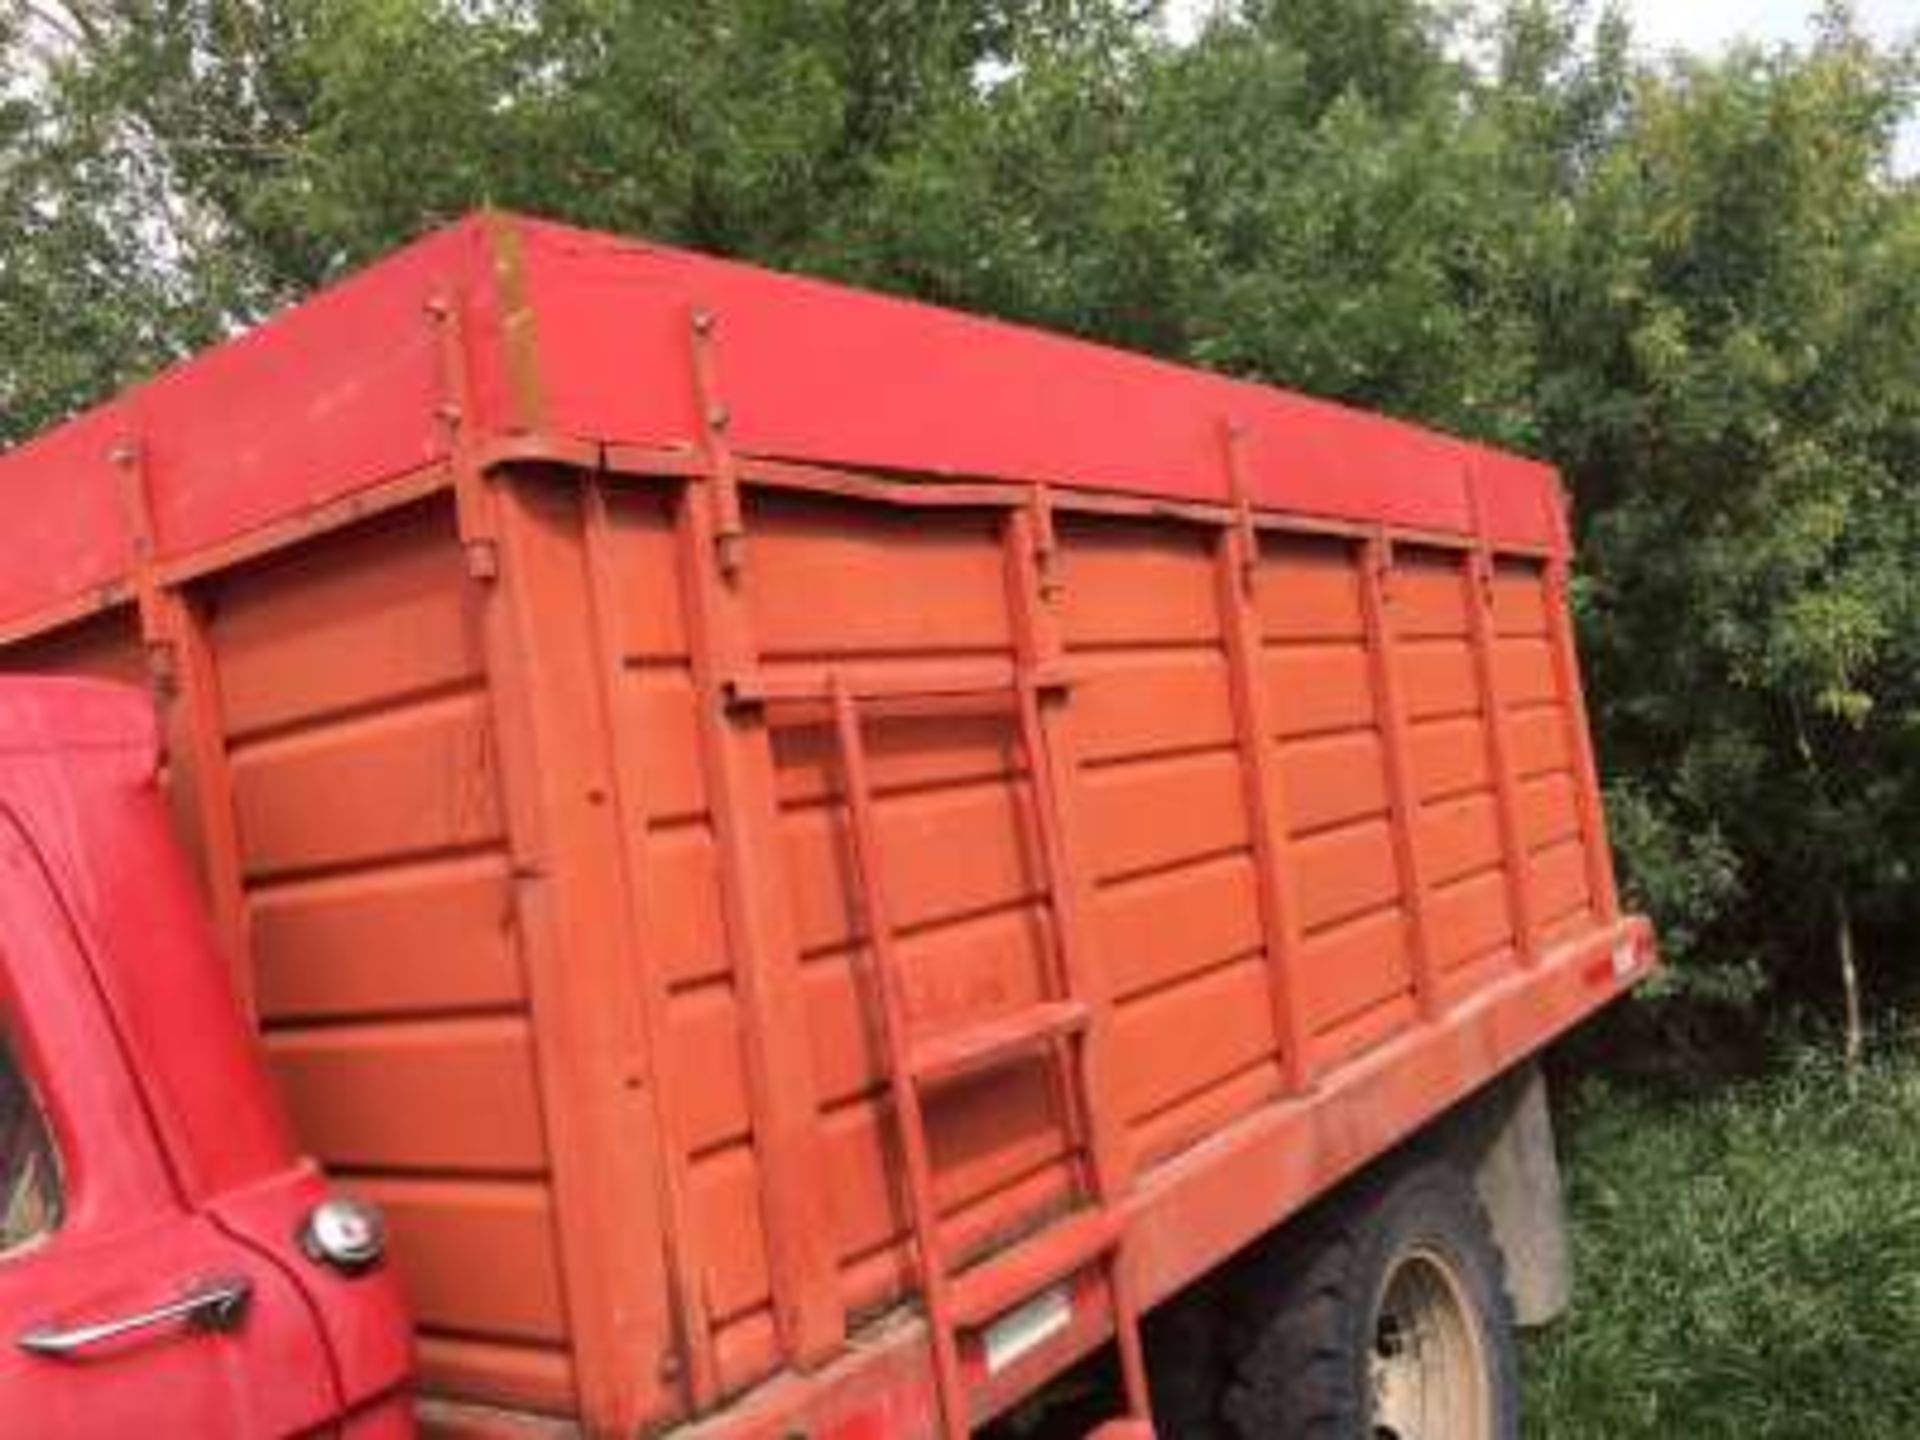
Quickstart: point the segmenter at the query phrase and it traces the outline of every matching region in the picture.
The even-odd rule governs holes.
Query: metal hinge
[[[733,415],[720,394],[716,346],[719,317],[712,309],[698,305],[691,311],[690,322],[694,380],[703,442],[710,468],[713,510],[712,540],[715,561],[723,578],[734,582],[743,573],[746,561],[745,532],[739,482],[738,466],[731,442]]]
[[[469,374],[465,332],[465,305],[459,298],[437,293],[426,301],[424,309],[440,336],[442,396],[433,413],[447,431],[454,481],[456,523],[470,578],[490,583],[499,577],[500,563],[492,516],[493,498],[486,473],[474,451],[475,441],[468,402]]]
[[[1029,490],[1032,550],[1037,588],[1042,601],[1049,604],[1057,603],[1065,588],[1059,570],[1059,548],[1051,490],[1045,482],[1035,482]]]
[[[1375,527],[1368,546],[1370,562],[1374,569],[1378,595],[1382,605],[1393,605],[1396,579],[1396,564],[1393,538],[1383,524]]]
[[[1245,458],[1246,429],[1240,422],[1229,419],[1224,421],[1222,430],[1226,464],[1229,496],[1234,511],[1233,522],[1238,570],[1242,592],[1249,596],[1254,594],[1260,560],[1260,542]]]

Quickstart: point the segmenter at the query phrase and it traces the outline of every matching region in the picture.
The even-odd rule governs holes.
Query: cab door
[[[245,1439],[292,1434],[337,1419],[340,1406],[325,1339],[302,1293],[278,1266],[184,1204],[155,1132],[158,1118],[135,1082],[70,918],[32,846],[10,815],[0,809],[0,1433],[21,1440],[91,1440],[134,1435]]]

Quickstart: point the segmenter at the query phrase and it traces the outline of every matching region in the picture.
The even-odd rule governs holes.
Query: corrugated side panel
[[[304,1143],[344,1186],[380,1201],[393,1224],[394,1247],[418,1321],[425,1384],[436,1392],[540,1409],[566,1410],[573,1403],[547,1172],[479,646],[449,507],[436,501],[386,516],[200,583],[194,593],[217,679],[245,880],[256,999],[267,1049]],[[146,665],[132,608],[120,607],[6,647],[0,665],[10,671],[91,675],[145,687]],[[194,846],[198,828],[182,813],[182,837]]]
[[[536,1409],[565,1409],[572,1397],[553,1212],[479,637],[449,505],[436,499],[199,582],[194,594],[218,683],[263,1029],[303,1137],[342,1182],[380,1200],[391,1214],[432,1391]],[[1275,1098],[1282,1077],[1242,735],[1237,734],[1215,527],[1063,512],[1058,517],[1061,634],[1075,679],[1065,711],[1086,938],[1114,999],[1114,1082],[1137,1162],[1150,1167]],[[727,936],[712,791],[704,760],[679,492],[653,486],[606,490],[614,717],[637,741],[628,815],[666,1134],[665,1181],[686,1200],[679,1243],[709,1320],[722,1390],[733,1394],[781,1367],[738,959]],[[1537,562],[1503,558],[1492,575],[1493,711],[1471,641],[1478,588],[1463,550],[1401,546],[1381,587],[1404,723],[1413,830],[1442,1002],[1453,1002],[1518,965],[1490,713],[1501,715],[1537,944],[1595,924],[1575,798],[1571,711],[1552,662],[1548,577]],[[1382,667],[1369,652],[1363,545],[1343,537],[1266,533],[1252,589],[1267,736],[1287,805],[1274,821],[1300,948],[1288,957],[1315,1069],[1341,1064],[1417,1022],[1412,889],[1396,854]],[[1049,942],[1027,779],[1008,720],[976,716],[875,722],[866,736],[913,1018],[926,1032],[1019,1009],[1035,999]],[[899,673],[1015,654],[1003,515],[757,490],[747,497],[747,662],[778,678],[851,665]],[[901,1298],[910,1280],[905,1216],[835,747],[824,726],[774,733],[770,807],[802,988],[841,1295],[853,1330]],[[1035,1066],[946,1091],[929,1112],[947,1246],[958,1256],[987,1249],[1065,1201],[1070,1154],[1045,1074]],[[124,608],[8,650],[8,666],[140,677],[142,657]]]
[[[1545,568],[1532,560],[1502,559],[1494,570],[1492,597],[1499,702],[1505,712],[1522,842],[1525,848],[1537,943],[1545,948],[1601,923],[1592,889],[1592,859],[1580,820],[1573,745],[1585,743],[1552,660],[1549,619],[1560,600],[1551,595]]]
[[[1253,827],[1234,706],[1215,529],[1162,520],[1059,515],[1060,624],[1071,674],[1069,790],[1092,946],[1114,999],[1114,1082],[1137,1162],[1151,1166],[1275,1098],[1282,1080]],[[712,806],[702,762],[675,495],[613,491],[627,712],[643,733],[645,952],[664,996],[667,1099],[724,1388],[734,1390],[778,1367],[739,980],[727,942]],[[1412,889],[1395,848],[1385,705],[1368,639],[1360,543],[1345,538],[1268,534],[1255,577],[1259,670],[1285,802],[1276,851],[1289,873],[1301,949],[1291,957],[1314,1068],[1347,1062],[1417,1022]],[[928,1032],[1018,1009],[1037,997],[1049,936],[1024,771],[1008,720],[978,716],[870,722],[868,736],[891,900],[914,1022]],[[1015,638],[1001,517],[962,509],[909,509],[816,495],[759,491],[747,501],[750,664],[777,680],[848,667],[900,675],[1013,656]],[[770,739],[783,880],[800,964],[844,1300],[852,1326],[898,1300],[911,1280],[906,1225],[835,744],[825,725],[777,729]],[[1445,1003],[1517,965],[1488,716],[1470,636],[1471,581],[1465,551],[1403,547],[1384,587],[1409,751],[1410,810]],[[1498,675],[1543,939],[1588,923],[1563,698],[1553,689],[1542,569],[1503,561],[1495,585]],[[1070,1157],[1043,1070],[984,1078],[936,1102],[929,1119],[951,1251],[977,1254],[1066,1200]]]
[[[1461,553],[1402,548],[1386,585],[1405,699],[1412,780],[1418,806],[1415,833],[1429,890],[1428,909],[1432,944],[1443,995],[1460,993],[1517,963],[1515,922],[1510,901],[1488,713],[1473,652],[1468,606],[1474,602],[1473,586]]]
[[[665,1031],[657,1076],[672,1154],[660,1157],[688,1199],[688,1234],[682,1240],[701,1265],[696,1277],[713,1320],[723,1385],[739,1389],[773,1368],[775,1344],[756,1156],[738,1022],[738,993],[727,943],[714,821],[703,768],[691,647],[677,554],[677,502],[667,491],[611,492],[607,492],[609,538],[621,602],[613,623],[624,692],[615,710],[640,730],[638,807],[630,822],[640,833],[642,908],[646,919],[649,969]]]
[[[1365,620],[1361,546],[1343,539],[1270,535],[1264,542],[1255,591],[1277,758],[1288,806],[1281,849],[1296,890],[1301,950],[1296,966],[1313,1065],[1323,1066],[1359,1052],[1409,1025],[1415,1014],[1409,887],[1396,862],[1387,762],[1384,700],[1376,683]]]
[[[910,1025],[928,1035],[1025,1008],[1039,999],[1047,934],[1028,783],[1010,718],[977,716],[870,721],[867,734],[892,918],[899,936]],[[917,513],[817,498],[768,496],[751,508],[753,624],[769,674],[855,664],[867,673],[1011,656],[1013,640],[999,518],[965,512]],[[907,1218],[889,1106],[884,1105],[878,1005],[855,907],[854,865],[835,746],[825,725],[777,732],[774,755],[787,872],[798,942],[806,970],[823,1125],[836,1175],[840,1254],[847,1305],[856,1322],[898,1295],[907,1277]],[[1036,1064],[929,1093],[926,1118],[949,1251],[966,1255],[1023,1226],[1065,1193],[1065,1149],[1044,1069]]]
[[[1166,522],[1075,518],[1061,522],[1064,639],[1077,682],[1070,705],[1079,766],[1077,795],[1093,909],[1091,937],[1115,998],[1115,1082],[1141,1160],[1175,1151],[1274,1094],[1279,1072],[1250,815],[1245,800],[1211,533]]]
[[[692,1215],[688,1242],[700,1259],[724,1387],[734,1390],[778,1364],[737,984],[726,942],[713,820],[698,747],[694,681],[676,563],[673,500],[632,495],[612,501],[627,606],[621,649],[645,735],[644,893],[650,964],[664,990],[668,1096]],[[868,735],[896,914],[916,1022],[929,1028],[1016,1008],[1036,996],[1043,921],[1035,901],[1040,878],[1023,818],[1025,786],[1006,719],[879,722]],[[884,667],[1011,654],[1002,550],[990,518],[943,514],[933,524],[917,513],[816,498],[764,496],[751,503],[749,589],[755,638],[769,673],[815,672],[841,661]],[[777,825],[801,970],[844,1303],[853,1326],[898,1298],[907,1279],[906,1216],[883,1091],[875,996],[856,934],[850,851],[834,748],[825,727],[776,731],[772,744]],[[1063,1145],[1043,1073],[1012,1073],[950,1091],[928,1113],[952,1247],[977,1249],[1064,1193]]]
[[[264,1042],[303,1140],[343,1186],[380,1202],[392,1222],[394,1248],[418,1322],[424,1381],[430,1391],[545,1409],[565,1409],[572,1401],[548,1169],[481,652],[449,505],[437,501],[378,518],[205,582],[197,595],[219,688]]]

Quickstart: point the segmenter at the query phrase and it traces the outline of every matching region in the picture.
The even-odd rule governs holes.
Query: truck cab
[[[298,1156],[169,825],[150,701],[133,690],[86,680],[0,679],[0,1431],[19,1440],[137,1435],[259,1437],[318,1432],[364,1440],[411,1436],[409,1331],[374,1211],[329,1191],[314,1164]]]

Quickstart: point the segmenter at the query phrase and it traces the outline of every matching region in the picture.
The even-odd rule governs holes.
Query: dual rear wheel
[[[1368,1367],[1372,1433],[1377,1440],[1476,1440],[1493,1435],[1495,1385],[1482,1316],[1478,1315],[1469,1284],[1452,1254],[1421,1246],[1398,1257],[1386,1277],[1371,1324],[1373,1341]]]
[[[1455,1167],[1437,1160],[1412,1163],[1351,1188],[1295,1221],[1223,1279],[1202,1316],[1193,1313],[1166,1326],[1155,1401],[1164,1440],[1518,1440],[1517,1357],[1500,1253],[1472,1186]]]

